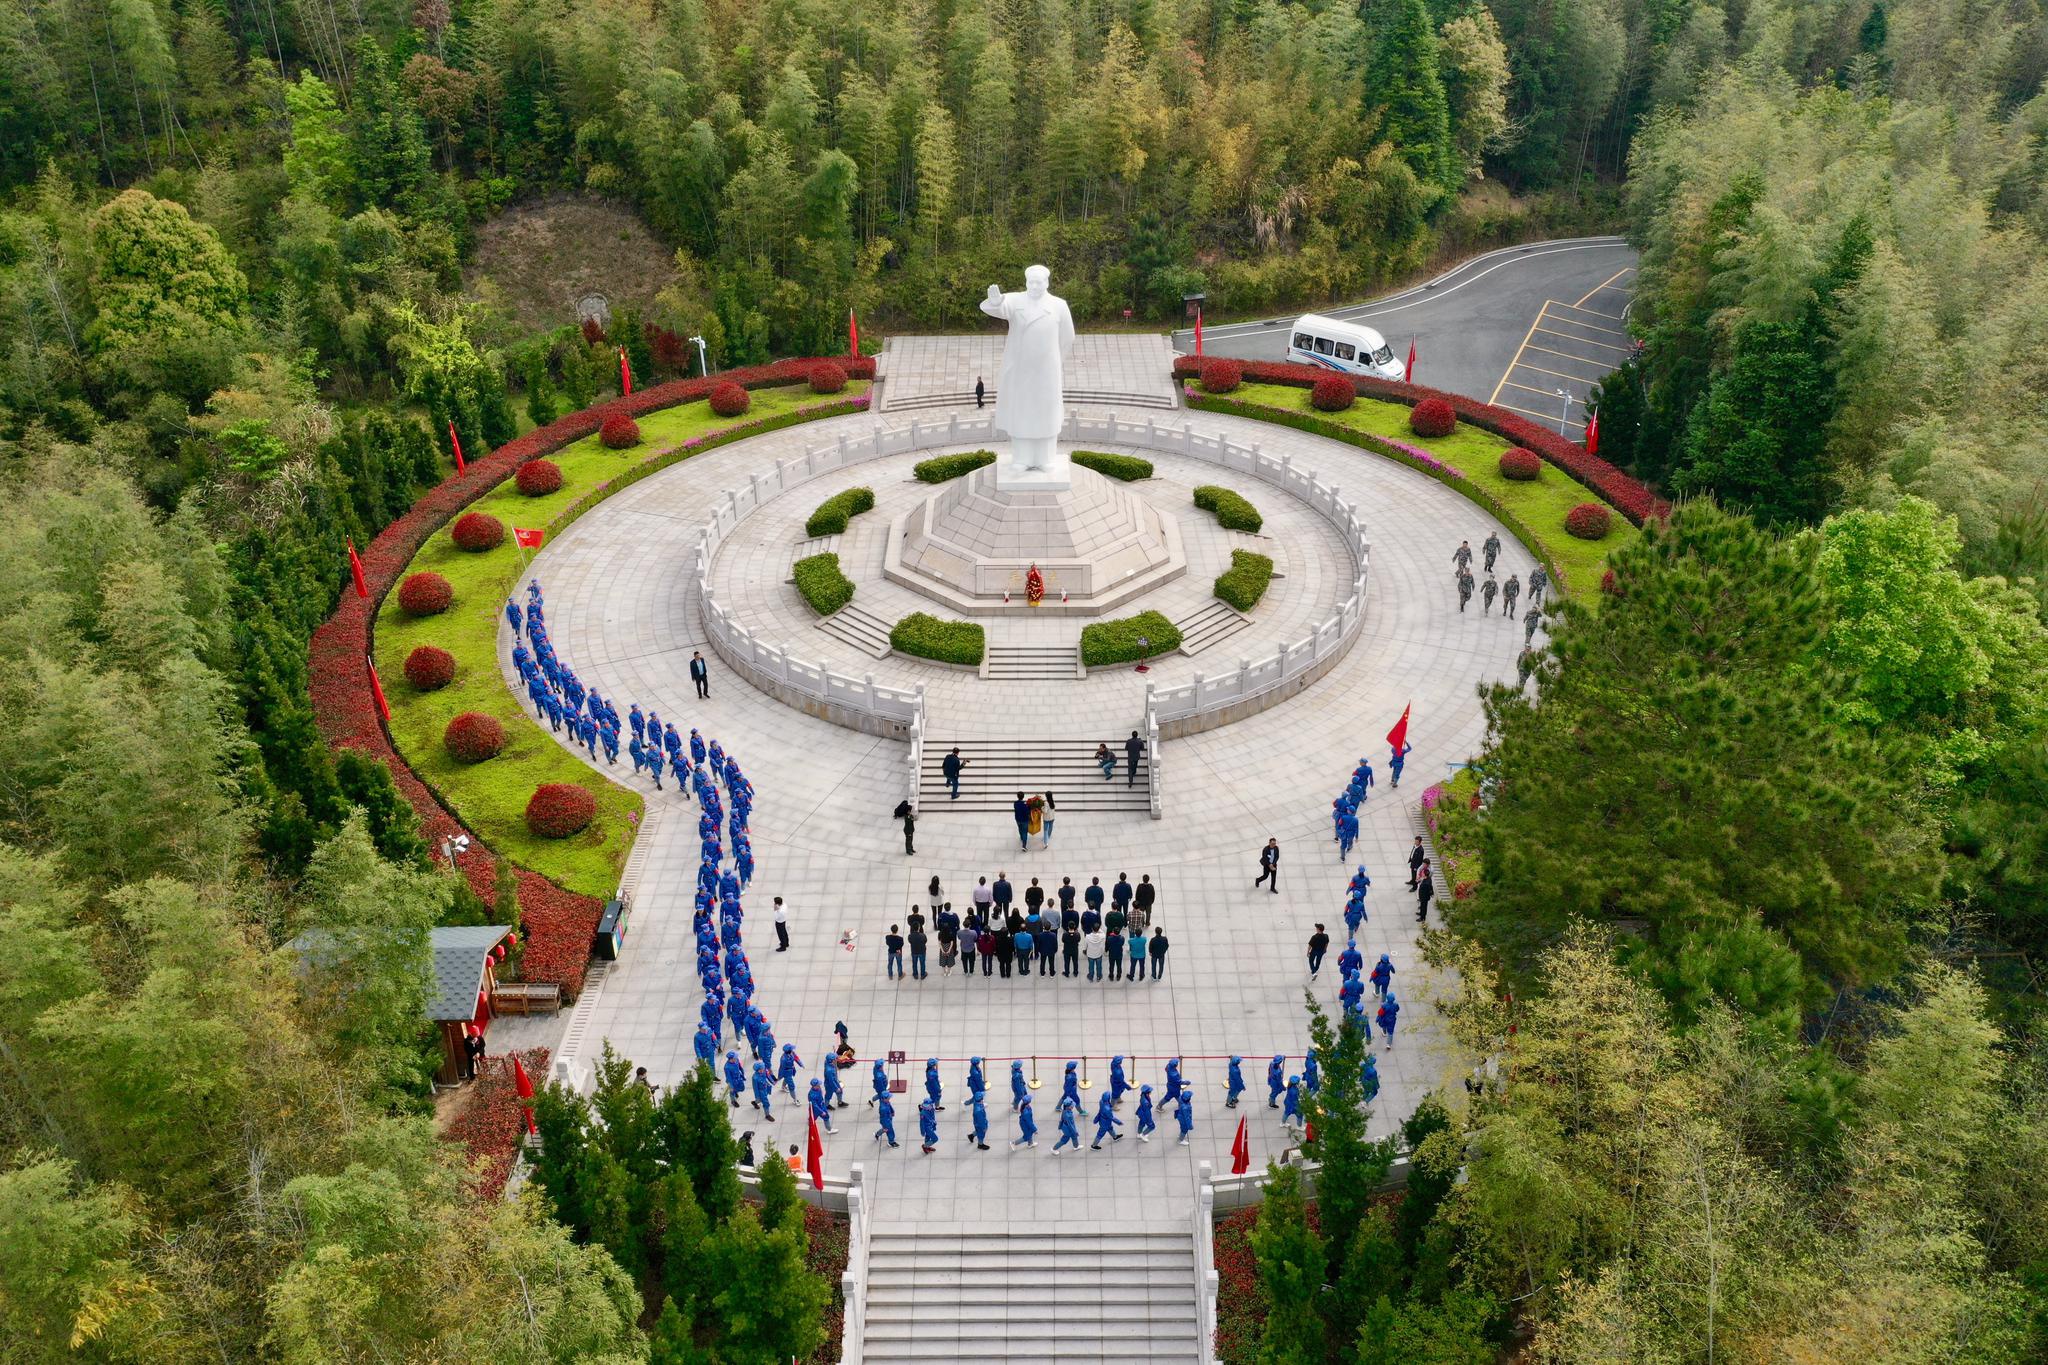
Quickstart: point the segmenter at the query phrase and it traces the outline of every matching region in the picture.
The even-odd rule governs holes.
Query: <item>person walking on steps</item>
[[[984,380],[981,376],[977,376],[974,387],[975,402],[978,410],[984,408],[986,391]]]
[[[1260,853],[1259,862],[1262,871],[1253,884],[1254,888],[1270,879],[1272,893],[1277,895],[1278,885],[1278,865],[1280,858],[1280,850],[1276,838],[1269,838],[1268,843]]]
[[[1145,743],[1140,737],[1137,731],[1133,729],[1124,745],[1127,763],[1127,786],[1134,786],[1139,763],[1145,752]]]
[[[963,758],[958,747],[952,748],[942,761],[942,772],[951,800],[959,800],[961,774],[968,761]]]

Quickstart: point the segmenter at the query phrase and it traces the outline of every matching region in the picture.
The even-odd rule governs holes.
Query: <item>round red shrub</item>
[[[845,369],[835,362],[823,361],[811,367],[808,377],[811,391],[821,394],[835,394],[843,391],[848,379]]]
[[[1244,373],[1243,365],[1238,361],[1226,358],[1206,360],[1200,368],[1200,383],[1205,392],[1212,394],[1228,393],[1238,388],[1242,382]]]
[[[1503,450],[1499,460],[1499,472],[1503,478],[1514,481],[1534,481],[1540,476],[1542,459],[1533,450],[1517,446]]]
[[[586,828],[595,816],[595,799],[587,789],[575,784],[548,783],[536,789],[526,808],[525,817],[529,830],[539,838],[568,838]]]
[[[416,689],[423,692],[438,690],[452,682],[455,670],[455,662],[451,652],[435,646],[423,645],[412,650],[404,662],[404,673],[409,683]]]
[[[498,720],[486,714],[470,711],[456,715],[445,728],[443,738],[445,749],[460,763],[477,763],[492,757],[502,750],[506,739],[504,729]]]
[[[515,475],[516,485],[521,493],[530,497],[540,497],[556,492],[562,487],[563,477],[559,466],[547,459],[535,459],[522,464]]]
[[[504,542],[505,530],[503,522],[495,516],[479,512],[469,512],[457,519],[450,534],[457,547],[468,552],[483,552],[497,547]]]
[[[736,417],[747,412],[751,404],[751,397],[746,389],[734,382],[726,381],[714,387],[709,396],[709,406],[714,413],[723,417]]]
[[[408,616],[423,617],[438,614],[448,609],[453,599],[452,588],[445,578],[430,571],[421,571],[410,575],[403,580],[399,589],[399,605]]]
[[[1603,539],[1610,532],[1612,521],[1612,512],[1606,505],[1596,502],[1587,502],[1576,505],[1565,516],[1565,528],[1568,534],[1583,540],[1596,541]]]
[[[634,419],[622,413],[615,413],[606,417],[601,425],[599,433],[601,444],[608,449],[621,450],[637,445],[641,438],[640,431]]]
[[[1455,430],[1457,422],[1455,412],[1446,400],[1435,398],[1428,398],[1417,403],[1411,411],[1410,428],[1416,435],[1431,438],[1447,436]]]
[[[1330,375],[1317,380],[1311,389],[1310,396],[1311,405],[1319,411],[1336,412],[1350,408],[1356,400],[1356,390],[1351,380],[1342,376]]]

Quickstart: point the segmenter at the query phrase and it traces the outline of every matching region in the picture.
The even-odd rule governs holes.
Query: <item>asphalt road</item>
[[[1381,332],[1397,356],[1406,357],[1411,339],[1417,352],[1414,381],[1508,406],[1577,435],[1583,430],[1583,403],[1590,386],[1629,354],[1624,318],[1638,254],[1619,237],[1594,237],[1534,243],[1501,249],[1472,258],[1430,281],[1362,304],[1317,310],[1325,315],[1363,322]],[[1204,327],[1204,354],[1284,360],[1293,313],[1264,321]],[[1192,330],[1173,333],[1175,350],[1193,351]]]

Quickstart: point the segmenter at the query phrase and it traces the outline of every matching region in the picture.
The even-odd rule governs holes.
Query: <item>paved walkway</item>
[[[1408,781],[1397,795],[1382,786],[1365,811],[1359,849],[1377,884],[1360,946],[1369,960],[1391,951],[1405,1008],[1398,1047],[1379,1052],[1383,1087],[1373,1131],[1389,1132],[1424,1092],[1451,1079],[1432,1043],[1403,872],[1414,796],[1483,741],[1477,684],[1512,674],[1520,626],[1457,611],[1448,555],[1462,536],[1478,544],[1495,525],[1480,509],[1424,476],[1352,448],[1263,424],[1192,413],[1188,419],[1293,452],[1362,501],[1374,538],[1370,599],[1361,640],[1329,675],[1282,708],[1163,747],[1164,817],[1072,815],[1058,821],[1051,847],[1019,854],[1008,818],[927,813],[911,858],[889,813],[903,791],[905,747],[796,714],[714,665],[711,700],[694,700],[684,665],[702,637],[687,565],[696,527],[715,498],[755,467],[835,437],[840,422],[811,424],[709,452],[623,491],[581,519],[535,559],[557,648],[589,684],[722,740],[758,788],[752,830],[759,871],[746,903],[758,998],[779,1036],[817,1064],[842,1019],[863,1059],[898,1048],[912,1059],[896,1122],[903,1149],[878,1154],[859,1098],[828,1143],[828,1173],[867,1161],[879,1219],[891,1224],[995,1212],[1099,1220],[1175,1216],[1188,1208],[1198,1159],[1225,1165],[1236,1116],[1221,1108],[1224,1059],[1239,1050],[1256,1100],[1268,1055],[1306,1048],[1304,943],[1316,918],[1338,928],[1347,874],[1329,839],[1329,803],[1363,753],[1384,773],[1384,733],[1406,702],[1415,703]],[[1162,889],[1156,920],[1173,939],[1166,980],[1139,984],[946,976],[901,983],[884,980],[881,939],[936,874],[958,908],[977,877],[1002,870],[1017,884],[1148,874]],[[689,1066],[699,998],[689,917],[697,856],[694,812],[686,807],[656,835],[627,948],[596,1006],[595,1030],[665,1082]],[[1163,1056],[1179,1053],[1197,1090],[1197,1141],[1185,1150],[1165,1139],[1050,1159],[1062,1061],[1085,1056],[1098,1085],[1114,1052],[1134,1056],[1134,1081],[1160,1083]],[[1065,736],[1126,728],[1130,701],[1092,679],[1085,685],[1041,684],[1043,723]],[[1009,1154],[1008,1058],[1038,1056],[1040,1149]],[[978,1153],[962,1140],[965,1057],[989,1058],[993,1152]],[[918,1155],[915,1108],[928,1055],[940,1056],[948,1098],[939,1155]],[[980,697],[998,694],[964,675],[944,712],[971,748]],[[803,1140],[798,1107],[762,1124],[743,1102],[736,1119],[763,1143]],[[1284,849],[1282,894],[1251,890],[1256,850],[1270,834]],[[1286,1145],[1276,1114],[1251,1109],[1255,1163]],[[775,953],[769,897],[790,903],[793,950]],[[1333,956],[1313,991],[1333,1011],[1338,980]],[[869,667],[893,683],[920,666],[893,657]],[[1156,669],[1162,684],[1192,676],[1197,659]],[[1510,541],[1505,569],[1527,571],[1529,556]],[[866,1063],[847,1079],[864,1099]],[[794,512],[771,504],[756,519]]]

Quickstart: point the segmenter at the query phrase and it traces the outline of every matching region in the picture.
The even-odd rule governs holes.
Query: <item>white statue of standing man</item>
[[[1066,460],[1056,449],[1064,420],[1062,367],[1076,335],[1067,302],[1049,293],[1049,269],[1035,264],[1025,270],[1026,290],[1008,293],[991,284],[980,310],[1009,324],[998,380],[994,428],[1011,438],[1010,459],[997,461],[996,472],[998,489],[1064,491],[1071,485]]]

